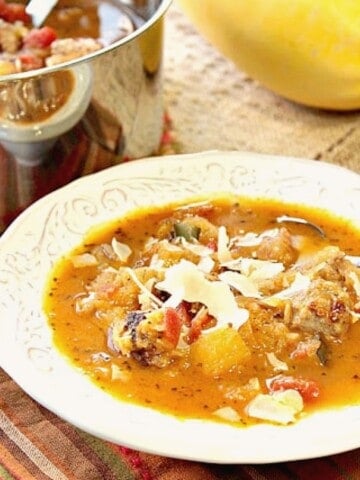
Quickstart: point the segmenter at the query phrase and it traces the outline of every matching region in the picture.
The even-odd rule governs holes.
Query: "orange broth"
[[[84,238],[82,245],[58,261],[51,273],[46,290],[44,304],[56,347],[74,366],[79,368],[99,387],[119,399],[146,406],[184,418],[202,418],[220,421],[213,412],[227,405],[234,409],[240,414],[239,426],[256,422],[244,414],[244,408],[252,395],[251,380],[256,377],[263,388],[269,376],[274,376],[274,371],[270,369],[262,348],[250,345],[251,357],[241,366],[213,376],[203,370],[202,365],[192,360],[191,344],[188,353],[163,368],[142,365],[134,359],[115,354],[109,348],[107,340],[108,321],[98,317],[92,313],[78,315],[74,310],[75,298],[84,293],[84,288],[97,274],[97,267],[74,268],[71,258],[74,253],[89,252],[95,244],[110,243],[113,237],[130,246],[133,252],[128,265],[132,266],[141,260],[141,251],[149,237],[156,237],[160,225],[168,218],[181,219],[190,215],[203,215],[213,224],[226,226],[230,235],[235,225],[245,232],[260,232],[278,227],[275,218],[285,214],[308,219],[323,229],[326,235],[322,237],[311,227],[287,222],[286,227],[292,235],[302,239],[302,254],[308,255],[329,244],[339,246],[346,254],[355,255],[360,253],[360,231],[347,221],[320,210],[263,199],[224,198],[208,200],[209,209],[201,204],[187,207],[176,205],[139,209],[118,220],[92,229]],[[311,358],[298,363],[287,357],[288,374],[309,378],[319,386],[320,396],[305,404],[305,412],[360,403],[360,322],[354,322],[343,340],[330,343],[330,361],[325,366]],[[112,376],[113,365],[118,366],[123,372],[120,379]],[[95,357],[100,352],[106,353],[106,358]],[[123,298],[125,310],[129,298]],[[247,343],[246,324],[243,337]]]

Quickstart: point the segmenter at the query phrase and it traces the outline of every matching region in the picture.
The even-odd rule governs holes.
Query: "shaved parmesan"
[[[128,382],[129,381],[131,377],[131,372],[128,370],[123,369],[125,368],[120,368],[117,364],[112,364],[111,367],[111,380],[114,381]]]
[[[249,232],[242,236],[236,236],[232,238],[232,244],[239,247],[248,247],[257,246],[261,243],[264,238],[268,237],[273,238],[277,236],[279,232],[278,228],[270,229],[263,232],[259,234],[253,232]]]
[[[285,299],[290,298],[300,292],[308,289],[311,281],[309,277],[297,272],[294,280],[292,284],[287,288],[273,295],[268,299]]]
[[[265,280],[271,278],[280,273],[284,271],[285,268],[282,262],[276,262],[265,260],[254,259],[248,258],[243,258],[242,265],[242,272],[253,280]]]
[[[218,260],[220,263],[224,263],[229,261],[233,259],[232,258],[231,253],[229,249],[229,239],[225,226],[220,226],[218,229],[217,251]]]
[[[240,258],[221,264],[231,270],[239,271],[254,281],[264,280],[269,279],[280,273],[284,270],[284,265],[279,262],[271,262],[273,261],[254,259],[250,258],[240,257]]]
[[[127,245],[116,240],[116,238],[112,238],[111,245],[114,251],[117,256],[122,262],[126,262],[132,253],[132,252],[131,248]]]
[[[156,284],[157,289],[168,292],[171,296],[165,303],[166,306],[176,306],[183,300],[190,302],[199,302],[206,306],[210,315],[214,316],[218,322],[217,327],[229,324],[238,327],[247,321],[249,314],[247,310],[239,308],[233,295],[228,285],[220,281],[210,281],[205,278],[204,273],[199,270],[196,265],[186,260],[181,260],[179,263],[174,265],[166,270],[164,280]]]
[[[260,298],[262,297],[257,287],[253,281],[246,276],[240,273],[231,271],[227,271],[219,274],[219,279],[240,292],[243,295],[247,297]]]
[[[351,271],[349,274],[349,278],[352,280],[353,286],[357,296],[360,297],[360,281],[357,275],[354,271]]]
[[[154,301],[151,294],[150,293],[156,281],[156,279],[154,278],[150,278],[146,283],[144,286],[145,288],[140,291],[142,292],[138,295],[138,299],[141,309],[144,311],[151,310],[158,305],[154,302]]]
[[[206,273],[210,273],[213,269],[215,264],[214,260],[210,257],[208,256],[204,256],[206,257],[202,257],[197,265],[197,268],[203,272]]]
[[[228,421],[235,422],[240,421],[241,418],[234,408],[230,407],[223,407],[214,411],[213,414],[218,417]]]
[[[165,239],[159,242],[159,244],[163,246],[167,251],[172,252],[180,252],[183,250],[178,245],[171,243],[167,240]]]
[[[144,248],[146,250],[148,250],[152,248],[155,244],[159,243],[159,240],[154,237],[150,236],[145,243]]]
[[[226,283],[237,290],[243,295],[248,297],[259,298],[263,297],[258,289],[258,285],[259,281],[268,279],[281,272],[284,270],[284,265],[280,263],[240,257],[240,258],[221,264],[232,271],[223,272],[219,276],[219,278]]]
[[[360,267],[360,257],[358,256],[356,256],[346,255],[346,259],[348,260],[354,265],[358,267]]]
[[[75,255],[71,257],[71,261],[74,267],[77,268],[83,268],[91,266],[96,266],[98,263],[98,261],[94,255],[87,253],[82,253],[84,254]]]
[[[81,294],[75,298],[75,309],[76,313],[81,313],[89,311],[92,309],[93,302],[95,298],[95,294],[94,292],[90,292],[89,294],[85,296]]]
[[[256,377],[251,377],[248,382],[245,386],[246,389],[249,390],[260,390],[260,382],[258,378]]]
[[[213,252],[213,250],[199,243],[192,243],[187,241],[184,237],[180,237],[180,242],[183,247],[184,248],[201,257],[210,256]]]
[[[266,353],[267,358],[269,362],[274,368],[275,371],[287,371],[288,369],[288,365],[284,362],[279,360],[273,352],[269,353]]]
[[[271,394],[259,394],[250,401],[246,408],[246,413],[252,417],[285,425],[294,422],[296,419],[296,415],[302,411],[304,406],[302,397],[301,397],[300,393],[292,389],[282,391],[278,391]]]
[[[360,314],[359,314],[355,312],[351,311],[350,313],[352,317],[352,322],[353,324],[357,323],[360,319]]]
[[[160,258],[158,254],[154,254],[151,258],[149,265],[150,268],[153,268],[159,270],[163,268],[164,266],[164,260]]]

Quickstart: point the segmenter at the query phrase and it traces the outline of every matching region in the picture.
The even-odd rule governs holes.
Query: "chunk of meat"
[[[294,273],[299,272],[310,280],[309,287],[297,293],[291,297],[291,314],[282,319],[290,328],[309,334],[315,337],[333,341],[341,340],[345,335],[353,321],[353,312],[358,310],[360,278],[359,269],[346,259],[346,255],[336,247],[325,247],[308,261],[298,264],[274,277],[269,281],[264,282],[259,286],[264,295],[273,295],[290,285],[294,279]]]
[[[10,54],[14,54],[20,49],[22,42],[22,36],[24,32],[24,28],[20,25],[8,23],[0,19],[0,51],[5,52]]]
[[[129,311],[139,309],[139,299],[140,289],[131,276],[126,268],[120,268],[118,271],[107,269],[103,271],[91,282],[86,287],[84,294],[76,299],[76,308],[78,313],[93,313],[98,316],[105,317],[110,315],[115,306],[120,306],[125,310]],[[144,284],[151,279],[162,280],[161,271],[160,273],[150,268],[142,267],[134,270],[134,273],[140,283]]]
[[[278,308],[262,304],[255,300],[242,298],[240,304],[243,308],[247,308],[250,314],[249,319],[241,328],[242,335],[247,344],[255,348],[259,346],[280,355],[286,350],[290,350],[295,348],[299,340],[299,335],[291,331],[285,320],[286,312],[282,307]]]
[[[330,246],[324,248],[311,257],[311,259],[299,265],[298,270],[302,273],[312,278],[321,278],[325,280],[338,282],[344,280],[344,274],[340,271],[346,268],[356,268],[349,263],[345,258],[345,253],[341,251],[338,247]]]
[[[90,38],[67,38],[65,39],[57,39],[51,43],[51,54],[46,60],[47,67],[68,61],[76,58],[81,57],[99,50],[104,46],[97,40]]]
[[[358,302],[358,296],[354,279],[359,279],[359,269],[346,259],[345,254],[336,247],[327,247],[322,250],[309,261],[297,267],[303,274],[309,277],[311,281],[309,289],[299,293],[292,298],[293,314],[290,325],[303,331],[318,335],[327,340],[341,340],[345,335],[353,321],[352,312]]]
[[[265,260],[270,260],[283,263],[287,267],[293,264],[296,260],[298,255],[297,251],[292,244],[291,236],[289,232],[286,228],[280,228],[277,236],[271,237],[264,237],[256,251],[258,259]]]
[[[320,335],[329,340],[339,340],[343,338],[352,323],[352,316],[351,311],[353,304],[351,297],[347,291],[343,289],[341,284],[321,279],[317,279],[311,282],[309,289],[301,292],[294,296],[292,300],[293,314],[291,320],[290,325],[304,331]]]
[[[174,309],[167,309],[166,308],[146,312],[140,311],[132,311],[122,320],[115,322],[111,327],[109,332],[108,343],[111,348],[125,356],[132,357],[140,363],[147,366],[151,365],[162,368],[169,364],[174,357],[178,355],[176,345],[180,334],[181,324],[181,320]]]
[[[301,272],[309,276],[314,279],[319,278],[329,281],[339,283],[342,285],[344,290],[348,291],[354,300],[355,301],[360,294],[360,269],[347,259],[346,255],[337,247],[330,246],[321,250],[311,261],[306,263],[300,267]]]

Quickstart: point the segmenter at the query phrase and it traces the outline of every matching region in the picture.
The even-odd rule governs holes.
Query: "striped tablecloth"
[[[358,112],[343,114],[316,111],[291,104],[267,91],[240,72],[202,39],[174,3],[168,15],[165,48],[165,100],[174,125],[179,153],[213,149],[238,149],[306,157],[339,164],[360,172],[360,116]],[[4,372],[0,370],[0,479],[6,480],[249,480],[360,480],[360,450],[312,460],[262,465],[227,465],[205,464],[171,459],[139,452],[103,441],[75,428],[41,406],[23,392]],[[173,139],[166,133],[163,152],[172,151]]]
[[[139,452],[103,441],[75,428],[41,406],[23,392],[4,372],[0,370],[0,479],[5,480],[164,480],[324,480],[360,480],[360,450],[312,460],[265,465],[225,465],[203,464],[166,458]]]

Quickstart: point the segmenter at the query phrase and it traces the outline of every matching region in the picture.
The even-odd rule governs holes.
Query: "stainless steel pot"
[[[38,198],[78,177],[129,159],[134,159],[154,154],[158,149],[163,129],[162,67],[163,21],[171,0],[115,0],[134,25],[133,31],[120,40],[96,52],[62,64],[27,72],[0,77],[0,232],[4,230],[18,214]],[[32,119],[32,113],[37,104],[51,112],[44,119],[38,118]]]

